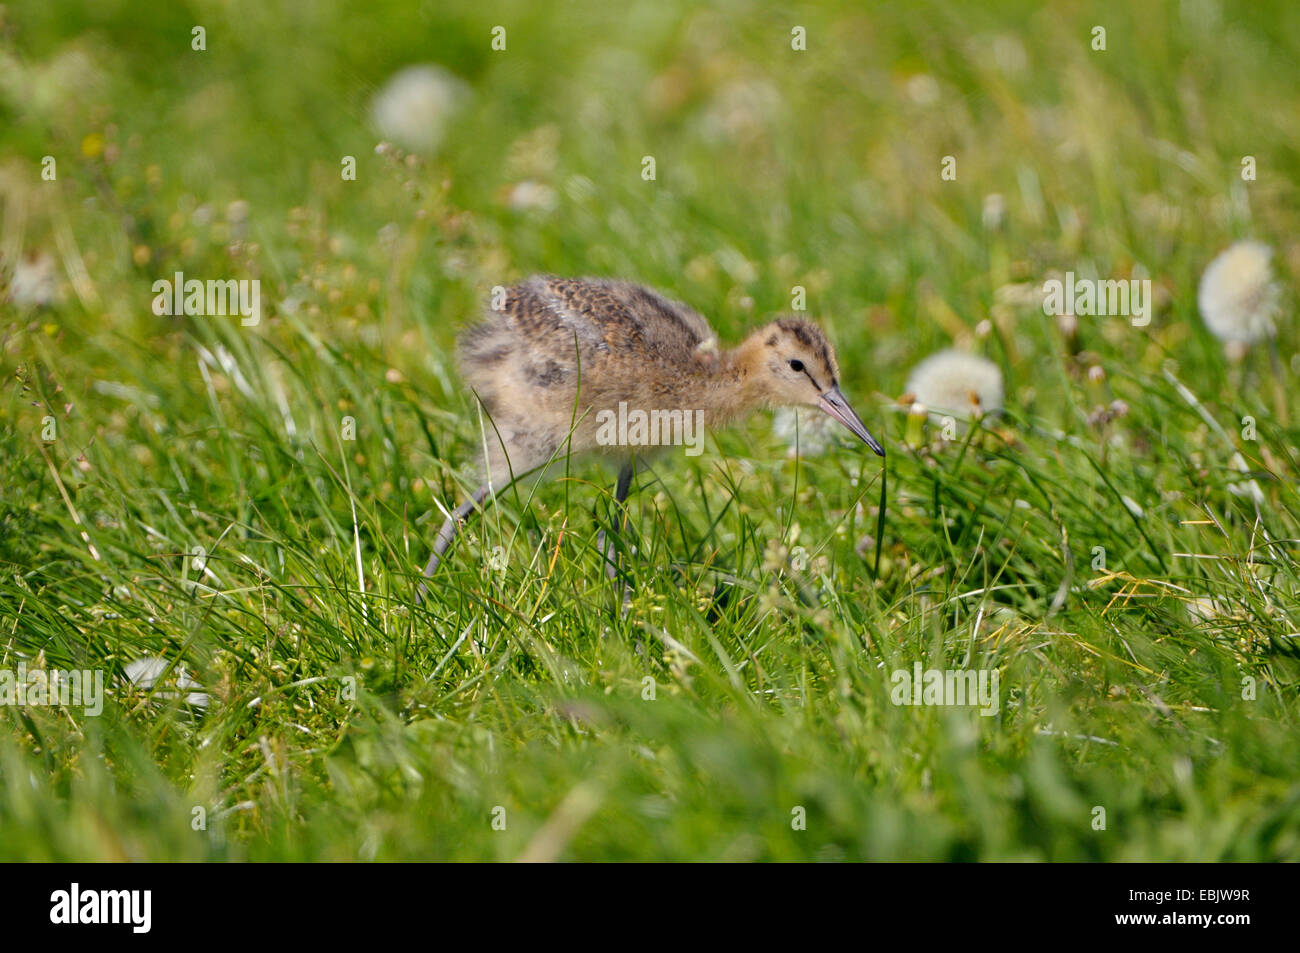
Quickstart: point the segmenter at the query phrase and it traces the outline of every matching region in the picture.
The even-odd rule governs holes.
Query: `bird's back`
[[[525,471],[546,461],[562,444],[574,450],[598,449],[595,420],[600,409],[617,407],[621,400],[634,407],[680,407],[679,399],[716,365],[716,340],[707,322],[698,313],[649,289],[631,283],[600,279],[570,279],[538,276],[507,289],[504,304],[462,333],[459,350],[462,375],[490,416],[494,433],[488,448],[488,470],[495,474]]]
[[[705,320],[696,312],[645,287],[626,282],[598,279],[573,279],[537,276],[507,289],[503,308],[490,312],[483,322],[468,329],[462,339],[462,357],[472,359],[481,354],[488,338],[496,351],[508,333],[511,343],[543,357],[558,360],[574,360],[575,342],[580,356],[596,360],[605,355],[674,360],[683,359],[713,334]]]
[[[491,412],[497,411],[503,378],[515,385],[510,390],[528,387],[544,400],[550,391],[571,404],[581,375],[583,390],[604,391],[614,382],[605,378],[652,372],[655,367],[683,369],[714,337],[705,319],[691,309],[636,284],[602,279],[572,279],[538,276],[508,288],[502,309],[489,312],[483,321],[467,329],[459,343],[463,374]]]

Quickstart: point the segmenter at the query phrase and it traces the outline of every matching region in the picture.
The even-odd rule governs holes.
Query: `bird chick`
[[[734,349],[722,350],[706,320],[693,310],[634,283],[599,279],[571,279],[537,276],[508,289],[503,304],[461,335],[459,353],[462,374],[485,411],[486,450],[481,488],[451,514],[440,530],[424,575],[433,574],[463,519],[500,488],[564,455],[594,454],[621,462],[615,496],[620,507],[627,497],[636,463],[662,448],[603,441],[599,421],[623,408],[691,413],[708,429],[719,429],[762,407],[816,406],[835,418],[882,457],[885,452],[843,397],[834,353],[818,325],[799,318],[785,317],[757,330]]]

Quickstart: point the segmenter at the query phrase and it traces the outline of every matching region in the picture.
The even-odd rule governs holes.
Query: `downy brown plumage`
[[[615,497],[620,506],[626,498],[636,461],[659,448],[604,445],[597,439],[600,413],[620,408],[699,410],[705,427],[719,429],[758,408],[780,406],[821,407],[882,456],[884,452],[842,395],[834,352],[816,323],[788,316],[758,329],[734,349],[721,350],[707,321],[692,309],[633,283],[600,279],[569,279],[537,276],[507,289],[504,305],[461,334],[459,352],[462,374],[485,410],[486,455],[482,487],[446,519],[424,574],[431,575],[456,534],[459,523],[489,496],[515,479],[567,454],[600,454],[622,462]]]

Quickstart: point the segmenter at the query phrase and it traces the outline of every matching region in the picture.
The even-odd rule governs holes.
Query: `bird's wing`
[[[687,307],[634,284],[597,279],[567,279],[538,276],[509,288],[502,306],[463,333],[459,343],[460,363],[465,379],[488,408],[495,413],[553,395],[566,394],[580,378],[584,389],[625,388],[624,375],[656,367],[673,369],[672,378],[713,367],[719,357],[715,338],[705,319]]]
[[[689,308],[636,284],[598,279],[574,279],[535,277],[515,287],[507,297],[506,307],[519,330],[528,338],[551,340],[572,354],[575,336],[584,355],[598,356],[601,352],[633,354],[648,360],[684,359],[713,336],[705,319]]]

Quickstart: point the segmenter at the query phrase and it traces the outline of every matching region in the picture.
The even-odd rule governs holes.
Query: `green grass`
[[[1263,351],[1233,365],[1199,322],[1194,289],[1206,263],[1237,237],[1270,242],[1287,289],[1299,271],[1300,9],[1293,4],[955,4],[820,5],[647,3],[625,13],[601,2],[383,4],[362,16],[342,3],[126,3],[16,3],[0,13],[0,286],[19,252],[55,256],[62,298],[47,307],[0,307],[0,668],[102,668],[111,688],[102,716],[49,707],[0,707],[0,859],[1294,860],[1299,858],[1300,510],[1293,291],[1288,290],[1276,370]],[[846,438],[827,455],[790,460],[764,414],[716,438],[703,458],[669,455],[638,476],[626,538],[630,609],[600,569],[595,534],[610,522],[612,474],[576,460],[564,479],[507,493],[454,547],[426,603],[411,598],[439,522],[473,482],[478,423],[454,372],[453,339],[495,286],[536,273],[623,275],[661,288],[705,313],[728,341],[789,305],[796,284],[838,348],[846,392],[891,453],[883,462]],[[1007,414],[954,442],[910,449],[896,401],[915,362],[952,342],[990,356],[1006,374]],[[407,162],[375,153],[368,99],[397,67],[432,59],[468,81],[474,96],[437,156]],[[1051,270],[1124,277],[1140,265],[1164,294],[1151,326],[1081,317],[1076,342],[1006,287],[1040,283]],[[151,282],[173,274],[261,279],[264,321],[153,316]],[[998,671],[1000,711],[893,706],[889,673],[914,665]],[[122,666],[143,655],[179,660],[212,698],[206,711],[122,685]],[[554,210],[511,210],[503,190],[528,179],[556,189]],[[1260,504],[1231,491],[1239,452],[1264,494]],[[988,230],[981,211],[989,193],[1006,196],[1006,225]],[[250,203],[243,244],[225,213],[233,200]],[[1256,156],[1258,180],[1240,180],[1241,156]],[[192,25],[206,25],[207,51],[190,50]],[[1093,25],[1107,26],[1107,51],[1089,49]],[[790,50],[793,25],[807,27],[808,51]],[[942,156],[957,157],[957,181],[940,181]],[[508,27],[507,51],[489,49],[495,24]],[[58,180],[41,181],[42,156],[57,157]],[[1128,413],[1101,421],[1094,412],[1118,399]],[[357,157],[357,181],[339,177],[345,155]],[[642,156],[656,156],[657,180],[641,179]]]

